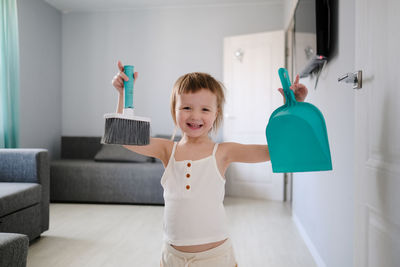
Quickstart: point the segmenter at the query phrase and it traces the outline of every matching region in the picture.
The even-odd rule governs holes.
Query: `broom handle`
[[[287,71],[285,68],[280,68],[278,72],[284,92],[286,100],[286,102],[285,104],[290,106],[291,105],[295,104],[297,102],[294,95],[293,91],[290,88],[291,84],[288,72]]]
[[[134,66],[130,65],[125,65],[124,68],[124,73],[128,76],[129,80],[128,81],[124,81],[124,109],[131,108],[129,109],[133,109],[134,108],[133,103],[133,97],[134,77]]]

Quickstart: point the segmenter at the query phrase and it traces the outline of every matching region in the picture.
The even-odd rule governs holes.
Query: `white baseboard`
[[[292,218],[299,232],[305,243],[313,258],[315,262],[318,267],[327,267],[326,263],[324,261],[320,255],[319,255],[318,251],[309,237],[307,233],[302,225],[300,221],[294,212],[292,214]]]

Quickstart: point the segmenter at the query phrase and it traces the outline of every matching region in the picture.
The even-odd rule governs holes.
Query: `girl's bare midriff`
[[[196,253],[206,251],[217,247],[224,243],[227,239],[223,240],[206,244],[187,246],[178,246],[172,245],[173,248],[182,252],[191,253]]]

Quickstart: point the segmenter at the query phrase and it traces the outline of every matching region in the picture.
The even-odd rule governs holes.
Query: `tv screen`
[[[294,18],[294,71],[300,74],[300,77],[306,77],[316,69],[320,67],[329,58],[330,42],[330,16],[330,0],[299,0],[295,11]]]

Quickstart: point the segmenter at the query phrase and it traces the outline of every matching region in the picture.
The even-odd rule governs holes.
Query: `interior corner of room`
[[[226,85],[226,100],[224,126],[213,138],[218,142],[227,141],[266,143],[265,130],[270,113],[282,104],[282,97],[276,89],[281,87],[277,70],[284,65],[292,77],[301,72],[315,53],[305,42],[311,38],[308,33],[295,34],[304,24],[295,22],[296,11],[302,12],[298,5],[314,5],[315,0],[233,0],[187,1],[169,0],[162,4],[158,1],[109,1],[27,0],[16,0],[18,11],[20,73],[19,112],[19,148],[46,148],[57,175],[69,175],[58,164],[62,159],[62,146],[66,145],[71,153],[87,151],[86,157],[92,158],[100,148],[99,138],[104,130],[104,114],[116,110],[117,94],[110,81],[117,71],[117,60],[134,64],[140,76],[136,83],[136,112],[152,119],[152,135],[170,136],[174,128],[169,106],[170,93],[175,80],[184,73],[196,71],[208,72]],[[396,117],[399,111],[396,101],[398,94],[399,75],[395,74],[400,40],[397,33],[399,2],[386,0],[319,0],[330,5],[330,51],[327,59],[316,58],[309,73],[299,80],[310,90],[306,101],[317,106],[324,115],[328,131],[333,171],[278,174],[272,172],[270,163],[249,165],[236,163],[228,169],[226,186],[227,212],[240,221],[242,213],[259,222],[254,229],[247,229],[245,220],[231,227],[237,237],[249,236],[245,243],[254,241],[258,231],[268,235],[277,246],[254,243],[268,252],[259,251],[259,256],[270,259],[272,266],[282,266],[271,260],[293,252],[293,262],[311,262],[309,266],[334,267],[397,266],[399,262],[400,214],[397,205],[399,198],[399,123]],[[83,215],[92,214],[93,218],[85,217],[84,222],[95,227],[94,220],[110,223],[97,226],[114,230],[115,236],[104,232],[103,240],[120,244],[110,251],[119,257],[133,252],[124,250],[130,244],[126,232],[141,238],[149,227],[161,228],[162,198],[152,197],[145,200],[158,205],[110,205],[113,209],[103,209],[102,205],[77,204],[74,208],[71,203],[79,202],[82,195],[97,198],[108,197],[107,201],[114,202],[113,194],[79,192],[80,186],[75,184],[71,191],[58,191],[60,199],[76,198],[68,203],[50,203],[54,224],[62,237],[42,235],[42,239],[29,247],[28,266],[52,266],[51,255],[55,250],[40,251],[40,241],[53,242],[55,248],[65,247],[71,255],[88,246],[92,256],[105,249],[94,246],[94,239],[73,223]],[[161,163],[145,158],[141,165],[155,164],[140,173],[156,183],[163,170]],[[363,88],[354,90],[351,83],[337,80],[345,75],[350,76],[359,69],[363,71]],[[101,254],[98,258],[73,259],[75,265],[95,266],[115,262]],[[271,231],[288,224],[287,233],[296,239],[289,245]],[[150,255],[159,248],[157,241],[143,245],[143,254]],[[69,235],[62,218],[70,211],[70,223],[76,234]],[[85,158],[71,175],[78,175],[89,169]],[[120,227],[115,218],[125,218],[138,229],[132,229],[126,224]],[[146,227],[136,218],[144,214],[142,207],[148,208],[145,217],[150,222]],[[89,238],[74,248],[80,237]],[[160,187],[151,191],[161,196]],[[278,214],[284,214],[284,222]]]

